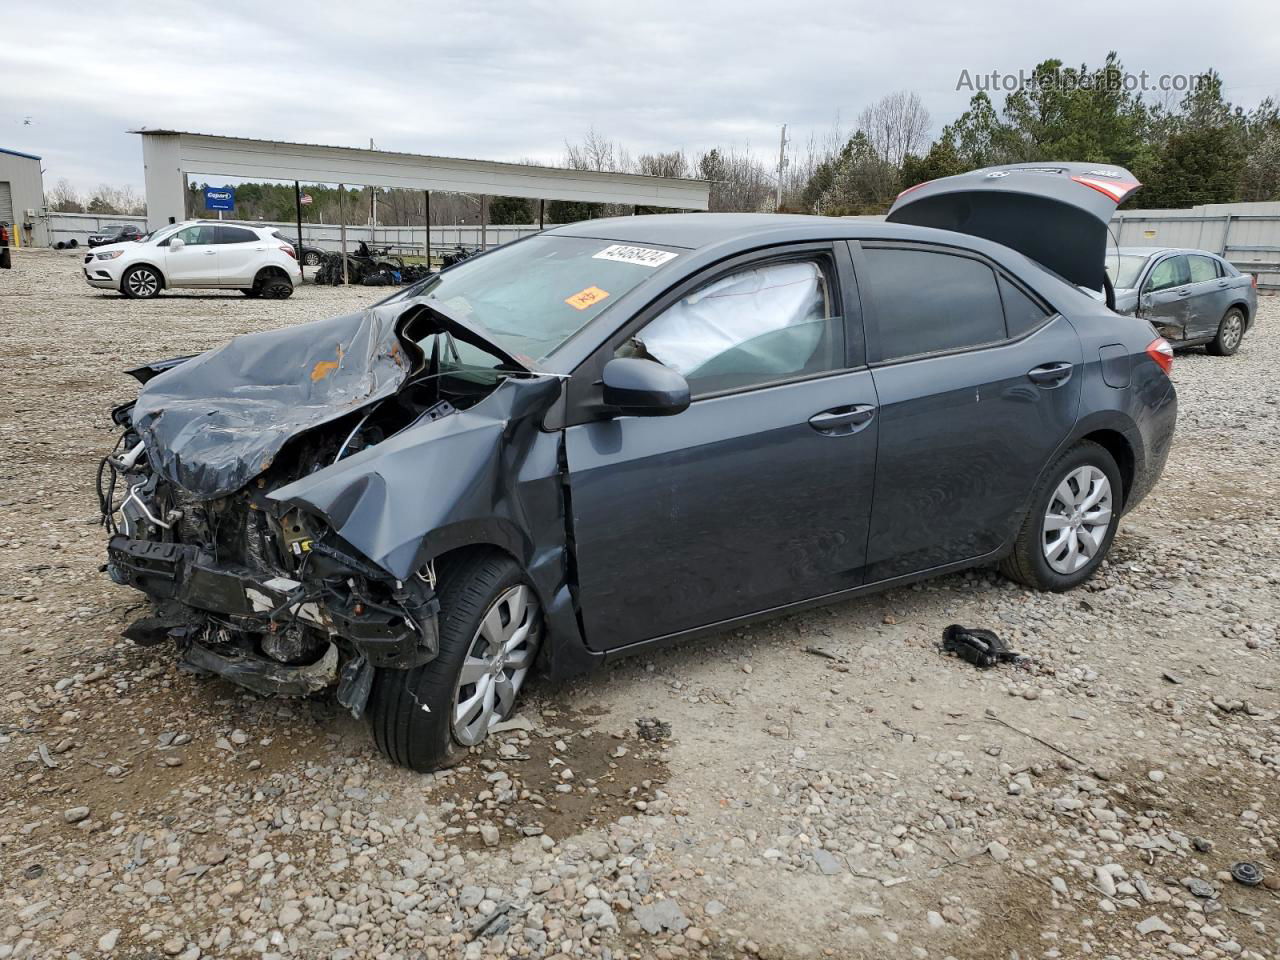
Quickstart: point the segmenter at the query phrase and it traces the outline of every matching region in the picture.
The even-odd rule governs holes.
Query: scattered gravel
[[[204,349],[235,334],[351,310],[386,291],[305,287],[284,303],[181,293],[139,303],[92,291],[78,279],[78,255],[19,251],[13,272],[0,272],[1,347],[8,389],[0,525],[0,774],[0,958],[286,958],[699,957],[1116,957],[1280,957],[1280,681],[1277,641],[1280,571],[1279,300],[1264,299],[1260,324],[1234,359],[1179,355],[1180,432],[1162,484],[1122,526],[1108,565],[1084,588],[1064,595],[1032,594],[985,570],[956,575],[645,655],[563,686],[533,683],[518,719],[456,769],[424,778],[385,764],[361,725],[326,701],[268,701],[176,670],[171,650],[138,648],[118,638],[140,597],[101,576],[102,540],[90,486],[96,459],[113,440],[107,410],[135,390],[120,370],[141,361]],[[943,626],[954,622],[994,628],[1028,659],[981,672],[937,649]],[[1253,888],[1231,879],[1235,862],[1258,863],[1264,880]]]

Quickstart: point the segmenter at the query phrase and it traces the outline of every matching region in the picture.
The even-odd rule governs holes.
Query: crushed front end
[[[292,470],[268,470],[242,489],[214,499],[200,500],[156,473],[131,420],[132,404],[115,409],[113,417],[123,431],[117,450],[104,459],[99,475],[99,494],[109,535],[106,570],[115,582],[138,588],[150,598],[154,609],[125,632],[143,646],[174,640],[187,666],[222,676],[262,694],[300,696],[317,692],[339,681],[338,699],[359,715],[367,698],[373,667],[409,668],[429,661],[437,651],[436,614],[438,609],[429,568],[401,582],[361,558],[318,520],[293,509],[285,512],[265,494],[328,461],[318,446],[289,460]]]
[[[446,393],[442,349],[453,344],[447,318],[420,304],[412,309],[372,308],[360,314],[241,337],[209,353],[166,361],[129,372],[144,385],[137,399],[112,411],[120,438],[97,472],[99,502],[109,537],[105,569],[115,582],[135,587],[151,599],[152,611],[125,631],[139,645],[175,642],[187,667],[216,674],[265,695],[307,695],[337,683],[339,701],[360,716],[377,668],[408,669],[430,661],[439,650],[433,564],[417,560],[394,573],[339,534],[321,513],[271,497],[274,491],[342,471],[381,453],[368,449],[394,437],[419,436],[422,427],[454,416],[491,393],[507,374],[494,369]],[[381,521],[352,522],[345,534],[381,535],[405,526],[392,516]],[[369,486],[363,480],[349,491],[357,499]]]

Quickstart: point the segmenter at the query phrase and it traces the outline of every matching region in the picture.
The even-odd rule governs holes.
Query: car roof
[[[1160,247],[1148,247],[1129,246],[1125,247],[1111,248],[1108,252],[1109,256],[1113,251],[1121,255],[1132,255],[1149,257],[1159,254],[1177,253],[1182,254],[1192,254],[1206,256],[1216,259],[1222,259],[1219,255],[1202,249],[1190,248]]]

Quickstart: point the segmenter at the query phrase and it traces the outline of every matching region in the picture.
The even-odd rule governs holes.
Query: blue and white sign
[[[234,189],[230,187],[206,187],[204,191],[205,209],[212,211],[230,211],[234,209],[235,197]]]

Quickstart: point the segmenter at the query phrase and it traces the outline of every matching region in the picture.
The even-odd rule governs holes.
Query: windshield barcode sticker
[[[650,268],[657,268],[678,256],[678,254],[657,249],[634,246],[614,244],[593,255],[593,259],[600,259],[633,264]]]

